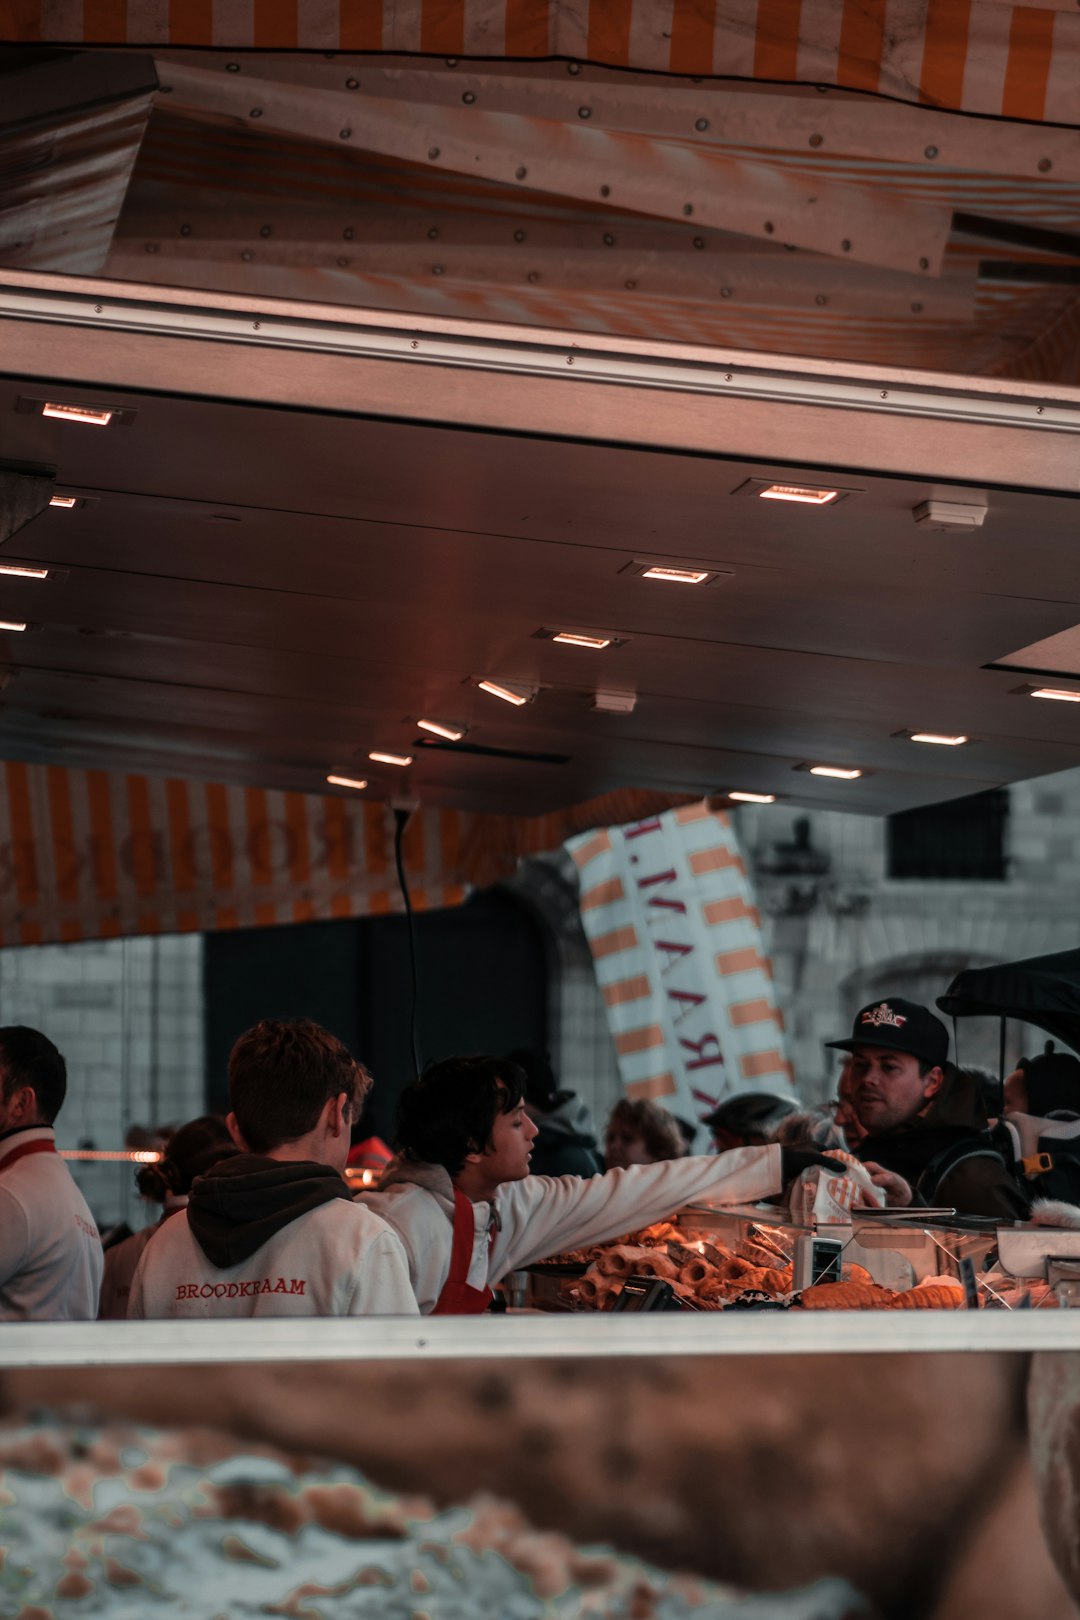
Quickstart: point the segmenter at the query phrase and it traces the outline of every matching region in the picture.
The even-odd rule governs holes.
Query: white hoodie
[[[474,1203],[474,1246],[467,1282],[478,1291],[495,1284],[513,1270],[563,1251],[605,1241],[668,1216],[688,1202],[700,1200],[716,1204],[754,1203],[782,1191],[780,1146],[738,1148],[715,1156],[700,1156],[614,1170],[594,1178],[532,1176],[500,1186],[493,1202]],[[408,1258],[410,1274],[421,1314],[431,1313],[449,1277],[454,1205],[452,1180],[443,1166],[401,1164],[391,1167],[378,1190],[358,1196],[399,1235]],[[489,1257],[489,1235],[494,1225],[495,1241]]]

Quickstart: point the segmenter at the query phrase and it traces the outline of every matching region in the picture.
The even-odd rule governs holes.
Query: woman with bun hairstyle
[[[159,1227],[171,1216],[186,1206],[193,1181],[221,1160],[237,1152],[224,1120],[216,1116],[202,1116],[182,1126],[168,1141],[158,1161],[138,1166],[135,1179],[140,1195],[163,1208],[160,1218],[106,1252],[99,1310],[100,1319],[125,1319],[132,1280],[144,1248]]]

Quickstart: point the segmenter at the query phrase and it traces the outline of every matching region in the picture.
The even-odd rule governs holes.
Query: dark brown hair
[[[201,1116],[177,1129],[164,1148],[157,1162],[140,1166],[135,1177],[137,1188],[142,1196],[163,1204],[168,1195],[181,1196],[189,1194],[193,1180],[223,1158],[233,1156],[237,1151],[224,1120],[216,1116]]]
[[[428,1065],[420,1077],[402,1094],[399,1107],[396,1147],[410,1162],[441,1164],[452,1177],[462,1172],[468,1153],[487,1149],[498,1114],[509,1114],[521,1103],[525,1090],[525,1076],[515,1062],[491,1056],[480,1055],[448,1059]]]
[[[665,1109],[650,1099],[633,1100],[625,1098],[616,1103],[609,1118],[608,1129],[614,1124],[621,1125],[641,1137],[652,1161],[670,1160],[684,1156],[685,1148],[683,1137],[673,1116]]]
[[[52,1125],[65,1099],[67,1082],[65,1060],[54,1044],[41,1032],[26,1026],[5,1026],[0,1029],[0,1078],[3,1100],[8,1102],[15,1090],[25,1086],[33,1090],[36,1102],[36,1112],[46,1124]]]
[[[314,1128],[326,1103],[343,1092],[349,1099],[353,1118],[357,1117],[372,1082],[370,1075],[335,1036],[309,1019],[281,1020],[263,1019],[237,1039],[230,1055],[228,1073],[230,1100],[240,1132],[252,1152],[263,1153],[304,1136]]]

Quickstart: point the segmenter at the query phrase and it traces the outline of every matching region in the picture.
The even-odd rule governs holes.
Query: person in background
[[[1017,1113],[1066,1121],[1080,1118],[1080,1059],[1070,1053],[1055,1051],[1052,1041],[1047,1042],[1043,1052],[1033,1058],[1020,1058],[1016,1068],[1004,1079],[1004,1111],[1006,1115]]]
[[[525,1108],[537,1129],[532,1152],[532,1173],[555,1176],[571,1174],[589,1177],[598,1174],[602,1170],[593,1120],[588,1107],[574,1092],[559,1087],[546,1054],[520,1048],[507,1055],[507,1062],[518,1065],[525,1078]]]
[[[140,1195],[163,1209],[160,1219],[106,1250],[99,1313],[101,1319],[123,1319],[127,1317],[131,1283],[142,1252],[160,1225],[187,1205],[193,1181],[221,1160],[238,1153],[224,1120],[216,1116],[202,1116],[182,1126],[169,1137],[157,1162],[139,1165],[135,1179]]]
[[[747,1145],[759,1145],[772,1139],[776,1127],[785,1116],[798,1111],[798,1104],[789,1098],[769,1093],[742,1093],[728,1099],[703,1119],[711,1131],[716,1151]]]
[[[694,1152],[698,1129],[697,1125],[679,1115],[671,1114],[683,1140],[683,1150],[684,1156],[691,1156]]]
[[[137,1318],[208,1318],[283,1315],[296,1317],[418,1314],[401,1241],[371,1209],[354,1202],[343,1175],[350,1146],[350,1127],[360,1113],[371,1079],[338,1039],[308,1019],[293,1021],[263,1020],[239,1038],[230,1054],[228,1076],[232,1110],[226,1122],[239,1153],[220,1161],[193,1183],[187,1206],[159,1227],[144,1249],[131,1286],[128,1315]]]
[[[0,1321],[89,1320],[96,1318],[104,1262],[99,1234],[91,1211],[56,1149],[54,1123],[64,1101],[67,1087],[66,1064],[60,1052],[43,1033],[25,1026],[0,1027]]]
[[[834,1164],[817,1153],[771,1145],[611,1170],[594,1178],[531,1176],[529,1159],[537,1131],[524,1106],[525,1077],[518,1067],[494,1056],[453,1058],[430,1066],[401,1098],[396,1160],[376,1192],[358,1195],[400,1234],[421,1314],[478,1314],[490,1308],[493,1286],[512,1271],[555,1254],[609,1239],[667,1216],[687,1202],[700,1198],[719,1203],[755,1202],[774,1196],[813,1163]]]
[[[652,1164],[685,1157],[684,1139],[676,1121],[668,1111],[650,1099],[632,1100],[624,1097],[616,1103],[609,1117],[605,1137],[605,1163],[608,1170],[636,1165]]]

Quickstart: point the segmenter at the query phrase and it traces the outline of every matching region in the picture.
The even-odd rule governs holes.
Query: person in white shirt
[[[240,1152],[217,1163],[192,1183],[187,1207],[167,1220],[147,1243],[135,1271],[128,1303],[128,1318],[209,1318],[278,1315],[297,1317],[418,1314],[400,1239],[372,1210],[354,1202],[343,1175],[350,1146],[350,1125],[358,1118],[372,1079],[334,1036],[309,1020],[264,1020],[240,1037],[229,1058],[229,1129]]]
[[[691,1157],[615,1170],[591,1178],[530,1176],[528,1167],[536,1129],[523,1106],[524,1076],[514,1063],[494,1057],[457,1058],[433,1065],[402,1095],[397,1158],[375,1192],[360,1197],[402,1237],[421,1314],[479,1314],[491,1305],[493,1285],[515,1269],[559,1252],[605,1241],[669,1215],[688,1201],[704,1197],[715,1203],[750,1203],[774,1196],[803,1169],[817,1163],[836,1165],[815,1152],[772,1145],[737,1149],[711,1157]]]
[[[66,1096],[67,1081],[65,1059],[43,1033],[25,1026],[0,1027],[0,1321],[86,1320],[96,1318],[104,1263],[100,1238],[92,1213],[56,1148],[53,1124]]]

